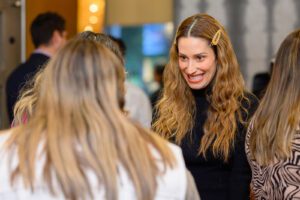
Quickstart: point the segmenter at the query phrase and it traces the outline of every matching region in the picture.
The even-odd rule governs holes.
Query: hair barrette
[[[211,44],[213,46],[217,45],[221,36],[221,29],[219,29],[215,34],[212,39]]]

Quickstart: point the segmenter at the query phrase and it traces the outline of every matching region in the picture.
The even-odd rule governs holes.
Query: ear
[[[51,45],[55,48],[57,49],[61,47],[65,42],[66,38],[65,40],[65,34],[63,31],[62,33],[57,30],[55,30],[52,35],[51,41]]]
[[[57,43],[60,39],[61,35],[60,37],[60,34],[58,30],[55,30],[52,35],[51,42],[52,45],[58,44]]]

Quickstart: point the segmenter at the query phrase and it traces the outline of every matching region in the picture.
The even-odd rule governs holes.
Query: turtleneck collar
[[[191,89],[191,91],[194,97],[197,98],[206,97],[207,93],[207,89]]]
[[[200,89],[191,89],[193,96],[196,98],[206,97],[212,93],[212,87],[210,83],[206,88]]]
[[[191,89],[191,91],[195,99],[196,107],[199,113],[206,112],[207,108],[208,110],[209,104],[208,95],[210,95],[212,91],[211,85],[208,86],[208,87],[201,89]]]
[[[195,100],[195,104],[196,114],[195,116],[197,117],[201,116],[206,113],[209,107],[209,103],[208,96],[210,90],[206,88],[202,89],[197,89],[199,90],[192,89],[191,91],[193,95]]]

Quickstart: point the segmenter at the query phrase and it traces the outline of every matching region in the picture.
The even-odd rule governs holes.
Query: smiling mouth
[[[197,83],[202,81],[204,77],[204,74],[201,74],[197,75],[187,75],[188,81],[192,83]]]

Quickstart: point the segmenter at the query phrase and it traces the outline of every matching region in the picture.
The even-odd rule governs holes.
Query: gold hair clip
[[[219,29],[215,34],[212,39],[211,44],[213,46],[217,45],[221,36],[221,29]]]

